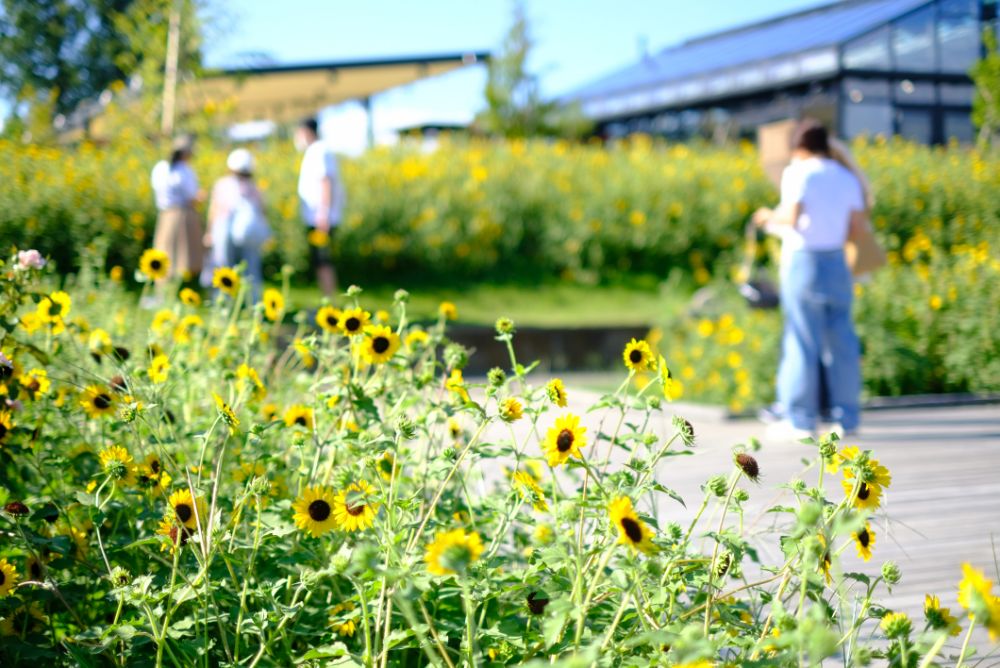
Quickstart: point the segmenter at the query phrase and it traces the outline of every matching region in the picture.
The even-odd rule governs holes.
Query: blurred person
[[[193,156],[194,138],[190,135],[181,135],[173,141],[169,159],[159,161],[154,167],[151,174],[151,184],[159,213],[154,234],[153,247],[166,253],[170,261],[168,278],[180,277],[184,281],[197,277],[202,268],[203,258],[202,223],[194,205],[204,199],[204,193],[200,190],[197,178],[189,163]]]
[[[250,283],[254,302],[260,299],[263,281],[261,255],[261,247],[272,235],[265,216],[262,196],[254,180],[255,157],[247,150],[240,148],[231,152],[227,158],[229,174],[219,179],[213,186],[208,214],[209,232],[205,241],[210,250],[210,260],[202,277],[202,285],[211,285],[211,271],[219,267],[235,267],[243,263],[245,276]]]
[[[303,154],[298,185],[298,193],[300,200],[302,217],[305,224],[310,229],[309,240],[311,263],[315,270],[319,286],[325,295],[332,295],[336,288],[336,276],[330,248],[330,237],[341,221],[345,198],[344,188],[340,177],[338,161],[332,149],[319,138],[317,119],[308,118],[301,121],[295,132],[295,146]]]
[[[784,317],[781,358],[777,379],[777,413],[782,419],[769,428],[770,438],[803,438],[814,434],[820,413],[822,394],[829,403],[830,417],[837,423],[833,430],[845,435],[856,433],[860,422],[860,344],[852,322],[853,281],[844,253],[844,246],[867,222],[867,192],[857,175],[833,158],[827,129],[814,120],[802,120],[792,136],[792,161],[784,170],[781,182],[781,201],[777,210],[763,208],[754,213],[754,223],[782,239],[781,282],[781,304]]]

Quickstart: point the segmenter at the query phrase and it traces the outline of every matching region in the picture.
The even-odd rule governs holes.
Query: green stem
[[[965,636],[960,652],[959,656],[956,662],[956,668],[961,668],[963,662],[968,649],[968,647],[973,630],[976,624],[976,619],[974,615],[972,615],[969,627]]]

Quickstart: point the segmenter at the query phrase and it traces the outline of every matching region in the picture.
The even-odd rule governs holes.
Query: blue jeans
[[[798,429],[815,430],[819,409],[821,363],[833,419],[846,430],[857,429],[860,419],[859,399],[861,384],[859,340],[854,330],[851,313],[853,294],[853,283],[842,250],[828,251],[796,251],[783,257],[781,273],[781,301],[784,320],[782,355],[777,378],[777,397],[782,413]]]

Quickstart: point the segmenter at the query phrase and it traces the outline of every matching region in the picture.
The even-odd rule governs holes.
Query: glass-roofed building
[[[902,135],[922,143],[939,143],[953,138],[965,142],[974,138],[970,117],[973,87],[967,71],[981,55],[983,27],[997,25],[997,0],[847,0],[692,40],[644,58],[641,62],[607,75],[569,95],[597,125],[599,134],[611,138],[637,132],[680,138],[701,134],[722,133],[728,136],[751,136],[755,128],[764,123],[804,115],[814,116],[829,124],[839,135],[850,138],[862,134]]]

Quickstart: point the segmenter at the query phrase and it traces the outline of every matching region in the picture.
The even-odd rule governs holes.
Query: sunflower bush
[[[769,463],[753,441],[734,448],[732,468],[707,480],[688,514],[668,485],[698,441],[689,422],[664,415],[675,390],[675,375],[646,340],[626,343],[621,386],[586,409],[557,378],[540,385],[514,353],[515,323],[497,320],[497,340],[510,351],[510,364],[476,385],[462,376],[469,352],[447,339],[448,304],[436,325],[423,329],[408,323],[405,291],[376,311],[356,286],[314,315],[294,314],[295,332],[281,330],[285,294],[273,288],[252,305],[240,271],[222,270],[212,296],[146,281],[142,297],[159,294],[163,304],[151,311],[134,308],[135,296],[85,262],[81,273],[59,286],[36,251],[21,251],[0,267],[0,393],[0,660],[6,665],[289,665],[392,666],[585,665],[620,666],[800,665],[838,656],[855,666],[880,657],[903,667],[945,658],[945,641],[960,630],[958,617],[929,595],[924,619],[911,618],[878,601],[901,576],[896,565],[870,563],[879,550],[872,521],[890,491],[893,477],[871,452],[840,446],[831,437],[816,443],[807,476],[785,485],[791,505],[774,506],[775,531],[752,535],[743,527],[743,510]],[[1000,633],[1000,601],[982,572],[967,566],[958,597],[976,625]],[[151,279],[161,269],[148,254],[139,272]],[[637,373],[652,379],[640,391],[631,390]],[[969,655],[968,634],[957,662]]]

